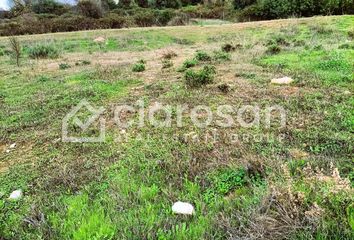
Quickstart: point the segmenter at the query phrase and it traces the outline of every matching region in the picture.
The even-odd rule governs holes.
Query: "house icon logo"
[[[88,101],[84,99],[68,113],[65,117],[62,122],[62,141],[65,142],[86,143],[87,142],[105,142],[105,120],[102,115],[105,110],[102,106],[98,109],[95,109]],[[70,126],[79,127],[79,131],[84,135],[85,131],[90,129],[97,121],[98,125],[99,134],[94,136],[74,136],[70,134]],[[83,122],[78,118],[78,114],[83,110],[87,111],[92,115],[85,121],[87,122]]]

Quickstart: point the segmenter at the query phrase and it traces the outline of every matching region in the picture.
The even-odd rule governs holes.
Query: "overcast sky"
[[[7,0],[0,0],[0,8],[7,10],[9,9],[9,2],[11,1]],[[76,1],[74,0],[57,0],[58,2],[69,3],[73,3]]]

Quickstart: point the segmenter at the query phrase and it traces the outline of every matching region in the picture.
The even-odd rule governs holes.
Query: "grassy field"
[[[354,229],[354,140],[354,16],[337,16],[217,25],[199,23],[195,26],[94,31],[25,36],[18,37],[22,47],[21,67],[17,66],[6,37],[0,39],[0,239],[269,239],[354,239]],[[124,104],[134,105],[141,99],[147,106],[157,102],[168,105],[207,106],[214,110],[221,105],[241,106],[246,105],[258,106],[262,109],[274,105],[281,105],[286,111],[286,125],[222,128],[212,124],[205,128],[196,128],[187,117],[183,127],[157,128],[148,123],[143,127],[133,126],[125,130],[113,124],[113,106]],[[106,107],[106,140],[101,143],[68,143],[62,141],[62,120],[83,98],[96,107]],[[193,216],[172,214],[171,206],[176,200],[194,204],[195,212]],[[284,76],[292,77],[295,81],[289,85],[272,85],[271,79]],[[23,189],[24,197],[17,201],[9,200],[8,196],[16,189]],[[220,137],[215,141],[203,139],[216,131]],[[96,37],[103,37],[107,40],[101,44],[93,41]],[[241,136],[237,141],[229,141],[230,134]],[[87,134],[97,134],[96,126],[92,126]],[[138,119],[137,113],[131,112],[131,119]],[[71,130],[79,134],[78,129],[71,125]],[[171,109],[174,123],[176,109]],[[200,83],[200,79],[207,80],[209,84]],[[87,117],[87,113],[81,113],[81,118]]]

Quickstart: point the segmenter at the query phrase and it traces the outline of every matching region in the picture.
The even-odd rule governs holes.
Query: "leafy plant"
[[[51,59],[60,57],[59,56],[59,52],[57,48],[53,45],[47,44],[38,44],[38,45],[31,47],[28,50],[28,54],[30,58],[35,59],[40,59],[51,58]]]
[[[275,44],[271,44],[273,45],[269,45],[266,51],[267,54],[273,55],[277,54],[281,52],[281,47],[280,49],[279,45]]]
[[[133,66],[132,71],[135,72],[142,72],[146,70],[146,66],[145,65],[146,62],[144,60],[140,60],[135,64]]]
[[[203,51],[197,51],[196,56],[195,54],[195,59],[199,61],[204,61],[202,62],[211,61],[212,59],[212,57],[210,55]]]
[[[245,185],[246,181],[246,173],[245,169],[241,168],[237,169],[223,169],[211,174],[207,177],[207,182],[209,182],[209,186],[206,191],[205,190],[204,197],[205,201],[209,203],[213,201],[214,199],[218,197],[222,197],[226,195],[238,187],[241,187]]]
[[[59,68],[60,70],[64,70],[70,68],[71,66],[67,63],[61,63],[60,65],[59,63]]]
[[[213,82],[216,71],[215,67],[214,66],[206,65],[201,70],[197,71],[192,70],[192,69],[187,70],[185,74],[185,78],[186,84],[190,87],[200,87],[200,86],[209,84]]]
[[[215,51],[214,54],[213,58],[217,61],[230,61],[231,59],[231,54],[227,52],[221,51]]]

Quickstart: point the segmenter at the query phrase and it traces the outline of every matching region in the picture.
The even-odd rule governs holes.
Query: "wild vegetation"
[[[79,0],[76,5],[63,4],[55,0],[13,0],[13,6],[10,11],[0,12],[0,36],[47,33],[52,32],[63,32],[83,30],[137,27],[186,25],[193,24],[201,25],[216,24],[208,19],[218,19],[218,23],[245,21],[297,17],[307,17],[317,15],[337,15],[354,13],[354,0],[278,0],[170,0],[166,1],[160,0],[127,0],[121,1],[117,4],[112,0]]]
[[[353,16],[331,16],[252,23],[144,29],[104,30],[16,37],[16,49],[20,50],[20,63],[18,67],[13,54],[14,49],[6,36],[0,40],[0,239],[233,239],[354,239],[354,165],[353,161],[354,105],[354,81]],[[113,106],[126,104],[134,106],[141,101],[147,106],[159,103],[172,106],[171,113],[173,122],[177,121],[175,105],[193,106],[204,105],[216,111],[218,106],[227,104],[237,108],[244,105],[258,106],[262,109],[274,105],[283,105],[287,116],[286,126],[279,126],[278,119],[270,126],[220,128],[214,124],[197,129],[187,117],[182,127],[158,128],[147,122],[143,127],[122,128],[113,123]],[[62,141],[62,120],[83,98],[96,108],[105,106],[106,138],[103,143],[68,143]],[[195,208],[195,214],[190,216],[172,214],[171,205],[177,201],[190,202]],[[271,85],[271,78],[290,76],[295,81],[287,85]],[[8,199],[10,193],[18,189],[23,190],[23,197],[17,201]],[[84,134],[98,134],[97,125],[91,125]],[[137,120],[139,112],[129,111],[124,117]],[[88,113],[79,111],[78,119],[84,120]],[[80,128],[70,125],[70,130],[78,135]],[[245,113],[244,119],[252,122],[252,115]],[[233,141],[227,137],[231,135],[239,137]],[[103,42],[93,41],[102,36]],[[210,139],[217,132],[217,139]]]

